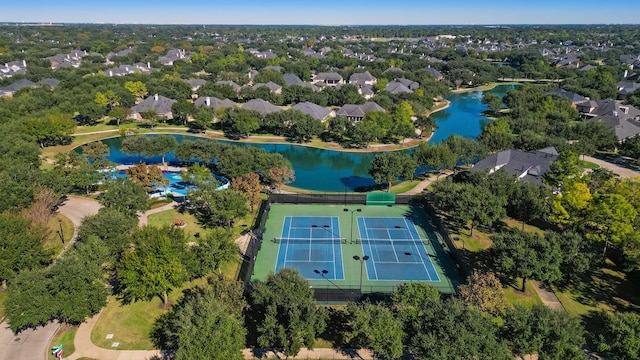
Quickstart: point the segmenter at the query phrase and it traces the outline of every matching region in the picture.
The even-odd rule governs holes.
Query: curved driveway
[[[78,228],[81,224],[84,217],[97,214],[101,206],[96,200],[83,197],[73,196],[68,196],[61,206],[59,208],[59,212],[71,220],[74,226],[74,235],[72,240],[70,243],[74,242],[77,236]]]
[[[596,158],[588,156],[583,156],[583,159],[596,164],[603,168],[607,169],[618,175],[622,178],[626,178],[639,177],[640,173],[631,169],[619,166],[615,164]]]

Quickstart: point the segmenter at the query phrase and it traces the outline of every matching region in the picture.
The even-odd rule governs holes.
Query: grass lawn
[[[74,232],[74,226],[70,219],[59,213],[56,213],[49,222],[49,233],[45,236],[44,248],[53,250],[53,256],[55,257],[63,250],[63,244],[60,237],[60,225],[62,228],[62,233],[65,243],[71,242]]]
[[[454,245],[460,250],[469,263],[471,268],[480,268],[479,263],[485,263],[483,251],[489,248],[492,244],[490,237],[491,234],[480,229],[474,229],[474,234],[470,237],[470,229],[466,226],[462,227],[455,223],[445,214],[441,214],[440,216],[444,225],[447,229]],[[529,281],[527,284],[527,290],[524,294],[520,291],[521,285],[521,279],[517,279],[511,284],[503,284],[503,289],[507,299],[512,305],[517,305],[530,306],[542,303],[538,295]],[[507,218],[502,220],[505,226],[521,229],[522,227],[521,222],[513,219]],[[525,223],[525,230],[542,234],[544,231],[537,227]]]
[[[154,349],[150,336],[154,322],[159,316],[167,311],[160,308],[161,302],[160,297],[155,297],[149,301],[141,301],[130,304],[124,305],[118,300],[114,296],[110,297],[107,305],[103,310],[92,332],[91,337],[93,343],[97,346],[110,349],[113,342],[121,342],[117,349],[124,350],[149,350]],[[201,278],[187,283],[183,286],[170,292],[169,297],[170,302],[175,303],[182,295],[182,290],[196,286],[206,284],[206,278]],[[113,339],[106,339],[106,334],[114,334]]]
[[[148,221],[149,225],[160,227],[165,226],[170,226],[176,219],[180,219],[186,221],[186,225],[183,229],[186,233],[192,235],[199,232],[203,236],[207,234],[208,230],[202,228],[198,223],[195,217],[187,213],[181,213],[175,209],[170,209],[168,210],[153,214],[148,216]]]
[[[530,307],[534,305],[543,304],[530,281],[527,281],[526,291],[523,294],[520,290],[522,281],[519,277],[512,285],[508,285],[503,288],[507,299],[510,304],[514,305],[518,305]]]
[[[571,315],[582,316],[587,315],[593,311],[605,310],[612,311],[640,311],[640,293],[637,292],[637,280],[631,279],[623,272],[616,268],[615,264],[608,260],[602,267],[597,269],[577,283],[562,287],[554,287],[554,291],[565,308]]]
[[[600,168],[600,166],[594,163],[587,161],[583,160],[579,160],[579,164],[582,168],[586,169],[590,169],[592,170]]]
[[[73,326],[67,326],[63,325],[58,331],[52,340],[50,344],[49,349],[51,349],[55,346],[62,344],[63,346],[63,357],[67,358],[75,351],[74,340],[77,329],[77,327]],[[56,360],[57,358],[49,351],[47,356],[49,360]]]
[[[0,319],[3,319],[5,315],[5,307],[4,302],[6,298],[7,294],[5,289],[0,288]]]
[[[390,192],[398,194],[401,194],[406,192],[414,188],[420,181],[418,180],[408,180],[392,186]]]

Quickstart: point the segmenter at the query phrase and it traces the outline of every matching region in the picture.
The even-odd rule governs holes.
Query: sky
[[[330,25],[482,25],[505,24],[640,24],[636,0],[509,0],[349,0],[223,0],[196,1],[184,0],[85,0],[81,1],[57,0],[23,0],[10,2],[0,7],[0,22],[108,23],[151,24],[277,24]]]

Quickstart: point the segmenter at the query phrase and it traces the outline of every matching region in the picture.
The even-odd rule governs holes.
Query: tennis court
[[[249,281],[265,280],[270,273],[276,273],[284,268],[295,268],[308,282],[319,300],[339,298],[341,293],[359,294],[364,293],[390,294],[398,284],[408,281],[421,281],[433,286],[443,293],[452,294],[460,280],[456,267],[440,235],[431,223],[430,218],[420,206],[405,205],[327,204],[290,204],[274,203],[269,206],[260,235],[261,241],[256,244],[256,258],[248,277]]]
[[[423,243],[426,239],[422,239],[411,219],[404,217],[358,217],[357,221],[363,253],[370,257],[366,262],[367,278],[371,280],[414,281],[420,280],[427,281],[440,281],[437,272]]]
[[[293,216],[285,216],[281,236],[273,241],[279,244],[278,254],[275,271],[278,272],[281,268],[290,267],[297,269],[304,278],[311,279],[324,277],[333,280],[344,280],[342,261],[341,243],[347,241],[340,237],[339,217]]]

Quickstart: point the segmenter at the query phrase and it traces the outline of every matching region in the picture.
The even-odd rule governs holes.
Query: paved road
[[[640,173],[631,169],[619,166],[615,164],[596,158],[588,156],[583,156],[583,159],[596,164],[603,168],[607,169],[613,172],[623,178],[639,177]]]
[[[77,236],[77,229],[81,224],[84,217],[94,215],[98,212],[101,207],[101,205],[95,200],[87,198],[75,196],[68,196],[63,205],[59,207],[59,212],[71,220],[75,228],[72,243]]]
[[[35,330],[29,329],[22,332],[17,335],[13,333],[5,321],[0,324],[0,360],[20,360],[45,359],[49,350],[49,344],[59,327],[59,323],[51,323],[44,327],[40,327]]]

